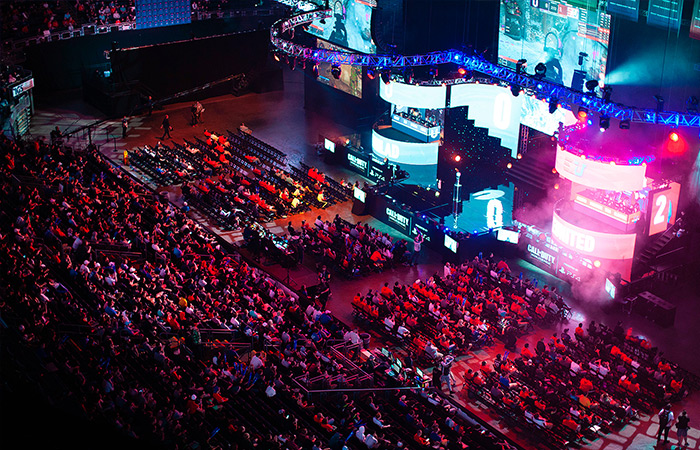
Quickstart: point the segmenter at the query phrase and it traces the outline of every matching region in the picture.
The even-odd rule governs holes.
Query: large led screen
[[[431,109],[441,109],[446,107],[446,94],[447,90],[445,85],[429,86],[413,85],[392,81],[387,84],[383,83],[379,83],[379,97],[392,104],[407,107]]]
[[[616,191],[638,191],[646,186],[646,166],[638,165],[614,165],[601,161],[597,161],[576,155],[565,150],[561,147],[557,146],[555,167],[560,176],[571,181],[591,188]]]
[[[333,17],[320,21],[315,21],[310,24],[308,31],[315,36],[345,48],[364,53],[376,53],[376,47],[371,36],[371,19],[373,8],[377,6],[375,0],[330,0],[329,7],[333,12]]]
[[[553,113],[549,112],[549,103],[531,96],[524,96],[522,102],[522,106],[520,122],[524,125],[551,136],[558,130],[559,122],[562,122],[565,127],[575,124],[577,120],[572,111],[564,108],[559,108]]]
[[[647,18],[647,24],[666,28],[678,30],[680,26],[683,7],[683,0],[650,0]]]
[[[466,83],[453,85],[451,88],[450,107],[467,106],[468,118],[474,121],[475,126],[488,129],[489,135],[501,139],[501,145],[511,151],[511,156],[515,158],[517,154],[522,96],[514,97],[508,88],[487,84]]]
[[[636,22],[638,20],[639,12],[639,0],[608,0],[607,10],[610,14],[615,16],[622,17],[632,20]]]
[[[470,233],[475,232],[482,232],[503,227],[512,225],[514,190],[514,185],[510,183],[506,185],[500,185],[495,189],[486,189],[470,194],[469,200],[463,202],[462,207],[462,213],[458,218],[458,227],[462,230]]]
[[[610,16],[602,10],[591,10],[574,6],[564,1],[536,0],[501,0],[498,49],[499,63],[515,69],[518,60],[526,58],[528,73],[533,73],[537,64],[541,62],[546,68],[545,79],[555,83],[571,87],[575,69],[586,72],[586,80],[593,79],[603,81],[605,76],[610,32]],[[590,3],[597,6],[597,2]]]
[[[331,64],[323,62],[318,62],[318,80],[322,83],[359,98],[362,98],[362,66],[340,65],[340,76],[336,79],[331,72]],[[317,38],[317,47],[330,50],[337,50],[340,48]]]
[[[649,204],[649,235],[653,235],[665,231],[669,226],[674,224],[676,219],[680,189],[680,185],[674,181],[668,188],[663,190],[652,192]]]

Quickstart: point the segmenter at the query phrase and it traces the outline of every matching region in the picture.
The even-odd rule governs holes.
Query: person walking
[[[411,265],[415,265],[420,253],[424,239],[424,238],[421,232],[418,232],[418,233],[414,239],[414,251],[411,257]]]
[[[128,121],[126,116],[124,116],[121,123],[122,127],[122,137],[125,139],[127,137],[128,125]]]
[[[171,138],[170,132],[172,128],[169,121],[169,115],[166,114],[165,117],[162,122],[161,128],[164,130],[161,139],[165,139],[165,137]]]
[[[667,404],[658,414],[659,420],[659,428],[657,438],[657,443],[661,440],[662,434],[664,438],[664,444],[668,442],[668,436],[670,429],[673,424],[674,420],[674,416],[671,410],[671,405]]]
[[[689,424],[690,420],[685,410],[683,410],[676,422],[677,435],[678,441],[678,446],[688,446],[688,437]]]

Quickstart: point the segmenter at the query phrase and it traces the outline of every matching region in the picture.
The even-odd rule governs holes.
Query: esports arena
[[[3,5],[0,123],[3,160],[0,245],[4,299],[0,303],[0,394],[6,433],[32,446],[251,449],[632,449],[699,448],[700,435],[692,426],[700,415],[700,360],[695,358],[700,291],[700,0],[130,0],[39,3],[21,0]]]

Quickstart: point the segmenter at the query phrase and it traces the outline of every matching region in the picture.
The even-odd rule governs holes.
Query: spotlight
[[[600,116],[599,121],[600,131],[603,132],[609,128],[610,124],[610,118],[607,116]]]
[[[521,153],[519,153],[517,155],[517,159],[519,160],[523,158],[521,157],[523,157]]]
[[[466,76],[467,70],[465,68],[461,67],[457,71],[459,75],[463,77],[465,74]]]
[[[454,161],[456,162],[460,162],[461,160],[461,156],[459,155],[455,155],[454,157]]]
[[[579,106],[578,113],[578,119],[581,121],[585,121],[588,115],[588,110],[587,108],[583,106]]]
[[[518,85],[512,84],[510,87],[511,92],[513,96],[517,97],[520,93],[521,88]]]
[[[513,163],[509,162],[506,167],[508,168],[506,169],[510,169],[512,168],[512,164]]]
[[[598,84],[599,84],[597,80],[590,80],[585,83],[586,90],[592,93],[592,91],[593,93],[598,86]]]
[[[527,64],[527,60],[525,59],[519,59],[516,63],[516,73],[517,75],[521,75],[523,72]]]
[[[656,107],[656,112],[662,112],[664,108],[664,100],[662,96],[657,94],[657,95],[654,96],[655,99],[657,104]]]
[[[600,268],[601,266],[601,261],[597,260],[596,259],[593,263],[593,264],[596,268]]]
[[[380,77],[383,82],[388,85],[391,81],[391,71],[389,70],[384,70],[380,72]]]
[[[336,65],[332,65],[331,69],[331,73],[332,75],[335,79],[339,79],[341,74],[341,70],[340,66]]]
[[[551,97],[549,101],[549,113],[552,114],[556,112],[558,105],[558,99],[554,97]]]
[[[620,121],[619,128],[622,129],[626,130],[630,129],[631,122],[630,119],[624,119]]]
[[[677,132],[673,131],[669,134],[669,139],[674,142],[678,142],[680,138],[679,134]]]
[[[279,53],[275,52],[273,55],[273,59],[274,58],[276,62],[280,62],[281,59],[280,58]]]
[[[434,79],[438,77],[438,71],[437,67],[430,67],[428,72],[430,77]]]
[[[561,187],[560,186],[557,182],[554,186],[554,189],[557,190]]]
[[[312,76],[316,79],[319,75],[319,68],[318,64],[314,64],[311,69]]]
[[[547,69],[545,64],[541,62],[536,65],[535,70],[535,77],[538,78],[542,78],[546,75]]]
[[[367,71],[367,77],[371,80],[377,79],[376,78],[376,73],[374,69],[368,68]]]

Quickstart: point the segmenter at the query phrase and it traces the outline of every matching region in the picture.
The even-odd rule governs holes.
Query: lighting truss
[[[270,34],[271,43],[278,49],[292,57],[338,65],[349,65],[383,69],[391,69],[418,66],[427,66],[453,63],[470,70],[481,73],[497,80],[519,86],[539,98],[558,98],[561,105],[573,111],[574,106],[581,105],[602,115],[619,120],[629,120],[636,123],[643,123],[693,127],[700,127],[700,114],[684,113],[669,111],[658,112],[653,109],[642,109],[605,101],[592,94],[586,94],[524,74],[516,74],[513,70],[487,61],[479,56],[467,54],[461,51],[453,49],[412,56],[394,55],[378,55],[329,50],[303,46],[283,37],[284,33],[301,25],[332,17],[332,10],[315,10],[279,20],[271,27]]]

